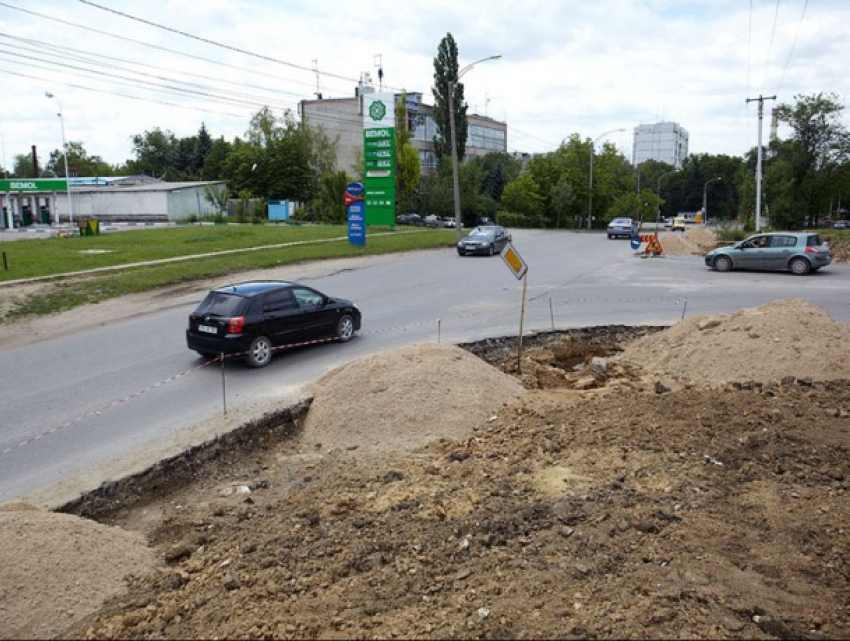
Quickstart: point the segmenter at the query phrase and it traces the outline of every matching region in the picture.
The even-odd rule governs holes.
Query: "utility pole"
[[[762,129],[764,104],[764,100],[775,100],[777,95],[765,97],[760,94],[758,98],[746,99],[746,103],[758,101],[758,142],[757,157],[756,180],[756,201],[755,224],[755,232],[761,232],[761,194],[762,172]]]

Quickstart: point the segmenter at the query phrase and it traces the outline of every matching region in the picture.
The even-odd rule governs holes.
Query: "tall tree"
[[[72,176],[87,177],[110,176],[115,175],[115,169],[97,155],[89,155],[81,142],[69,141],[67,145],[68,157],[68,168]],[[65,160],[63,151],[58,149],[51,152],[45,168],[52,171],[58,176],[65,176]]]
[[[451,118],[454,116],[458,159],[463,159],[468,133],[467,106],[464,102],[464,87],[458,80],[458,48],[450,32],[440,42],[434,64],[434,84],[432,91],[434,98],[433,116],[437,129],[437,134],[434,138],[434,142],[438,163],[442,163],[444,159],[451,157]],[[454,88],[452,96],[454,115],[449,112],[449,91],[452,84]]]
[[[209,152],[206,156],[204,162],[200,175],[201,180],[220,180],[223,176],[223,165],[226,158],[233,146],[233,144],[225,140],[223,136],[212,141]]]
[[[796,95],[794,105],[779,104],[773,112],[779,120],[789,125],[793,132],[793,144],[786,152],[790,152],[790,162],[792,166],[791,201],[799,210],[804,211],[810,225],[815,225],[819,214],[828,209],[830,196],[829,184],[831,179],[850,156],[850,136],[840,119],[843,106],[838,101],[838,95],[818,93],[813,95]]]
[[[196,144],[193,151],[192,168],[198,178],[201,174],[207,159],[212,149],[213,141],[203,122],[202,123],[196,137]]]
[[[530,172],[525,172],[506,186],[502,195],[502,204],[509,211],[519,215],[525,219],[525,224],[529,226],[543,226],[544,204],[545,200],[540,186]]]
[[[128,167],[132,173],[143,174],[167,180],[172,179],[176,172],[174,166],[177,144],[177,139],[171,131],[161,129],[157,127],[142,134],[138,134],[132,137],[133,147],[136,158],[128,162]]]
[[[18,154],[14,156],[12,172],[12,176],[16,178],[33,178],[41,176],[43,170],[40,162],[37,162],[37,167],[33,171],[33,163],[32,154]]]

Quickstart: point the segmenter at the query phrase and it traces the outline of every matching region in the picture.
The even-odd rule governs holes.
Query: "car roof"
[[[293,287],[294,283],[283,281],[250,281],[218,287],[213,291],[221,293],[228,293],[246,297],[250,297],[265,293],[273,290]]]
[[[762,236],[776,236],[780,235],[785,236],[793,236],[802,237],[815,236],[819,235],[819,232],[802,232],[780,231],[776,231],[774,232],[762,232],[755,234],[749,237]]]

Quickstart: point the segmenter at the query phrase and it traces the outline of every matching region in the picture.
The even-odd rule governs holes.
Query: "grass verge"
[[[56,238],[8,243],[3,247],[6,269],[0,273],[0,293],[3,281],[33,278],[50,278],[49,283],[37,292],[19,297],[5,311],[2,318],[13,319],[55,313],[86,304],[205,278],[234,275],[245,271],[268,268],[304,261],[391,253],[455,245],[454,230],[421,229],[398,231],[387,229],[370,230],[364,247],[349,244],[343,226],[306,226],[302,227],[264,226],[194,226],[107,233],[96,237]],[[79,275],[71,273],[106,268],[110,270]]]

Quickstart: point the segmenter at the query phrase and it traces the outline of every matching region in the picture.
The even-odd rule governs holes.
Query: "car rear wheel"
[[[808,274],[811,270],[811,265],[806,259],[802,258],[795,258],[790,262],[789,267],[792,274],[797,275],[804,275]]]
[[[353,338],[355,331],[353,319],[350,315],[346,314],[341,317],[337,323],[336,334],[339,341],[346,342]]]
[[[258,336],[250,344],[247,357],[247,362],[250,367],[259,368],[266,366],[271,360],[273,349],[271,341],[265,336]]]
[[[720,272],[726,272],[731,271],[732,267],[732,262],[730,258],[726,256],[720,256],[715,259],[714,264],[715,269]]]

